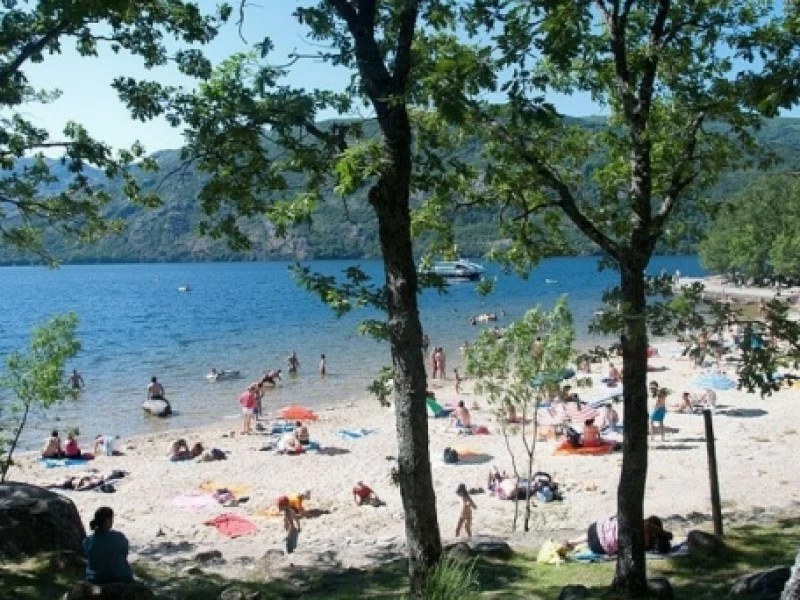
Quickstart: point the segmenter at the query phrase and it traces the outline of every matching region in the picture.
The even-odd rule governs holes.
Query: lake
[[[286,262],[245,263],[145,264],[66,266],[53,271],[42,267],[0,267],[0,356],[26,345],[31,329],[53,314],[72,311],[80,315],[79,333],[84,348],[69,369],[78,368],[87,383],[84,393],[45,415],[34,415],[25,443],[37,445],[48,429],[80,427],[84,442],[99,432],[128,435],[164,429],[196,426],[237,415],[237,397],[247,382],[257,379],[267,368],[286,369],[286,356],[296,350],[301,363],[299,377],[285,379],[280,387],[265,396],[265,411],[296,402],[318,407],[347,402],[362,395],[380,367],[389,363],[388,346],[357,334],[357,321],[374,313],[360,312],[338,319],[317,298],[295,286]],[[421,319],[432,344],[446,348],[449,369],[459,366],[459,346],[477,335],[483,325],[471,326],[467,317],[485,312],[505,313],[497,324],[501,327],[537,304],[550,308],[560,295],[567,294],[581,344],[595,343],[586,330],[604,290],[618,279],[613,271],[598,272],[596,257],[547,259],[525,280],[503,273],[489,264],[486,276],[498,278],[494,295],[479,298],[473,284],[451,284],[446,295],[427,290],[420,299]],[[177,415],[168,421],[147,417],[140,408],[149,379],[155,374],[163,383]],[[680,271],[685,276],[704,276],[696,257],[654,257],[651,273]],[[372,277],[383,277],[380,261],[313,261],[306,264],[321,273],[336,274],[356,262]],[[205,377],[212,367],[242,370],[244,379],[210,384]],[[316,371],[323,352],[327,358],[329,376],[321,381]],[[191,292],[177,291],[183,285],[191,286]]]

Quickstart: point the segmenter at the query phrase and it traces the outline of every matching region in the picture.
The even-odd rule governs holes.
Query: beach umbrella
[[[553,384],[558,383],[563,380],[571,378],[575,375],[575,370],[571,368],[562,369],[564,370],[543,374],[538,376],[531,381],[531,386],[538,387],[548,384]]]
[[[317,414],[313,411],[305,407],[298,405],[289,405],[280,409],[277,414],[280,419],[296,421],[316,421],[318,418]]]
[[[724,390],[729,390],[737,387],[737,382],[734,380],[724,375],[716,373],[705,373],[693,381],[692,386],[705,389]]]

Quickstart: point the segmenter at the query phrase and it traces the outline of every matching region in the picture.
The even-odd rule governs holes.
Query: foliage
[[[800,277],[800,244],[796,233],[800,227],[800,180],[794,174],[760,179],[750,185],[724,205],[700,246],[700,257],[705,267],[719,272],[736,274],[759,280],[770,275],[795,279]],[[773,218],[764,218],[767,214]]]
[[[510,447],[507,414],[510,405],[520,420],[521,438],[527,453],[526,481],[531,482],[538,430],[538,408],[542,398],[549,398],[573,355],[574,329],[566,298],[562,296],[549,313],[537,308],[527,311],[521,319],[512,323],[505,329],[502,338],[484,330],[475,342],[466,349],[466,373],[476,379],[475,392],[486,395],[489,403],[494,406],[504,434],[518,485],[520,480],[513,451]],[[524,530],[528,532],[531,513],[531,493],[526,495]],[[538,338],[541,344],[539,350],[535,350]]]
[[[476,597],[479,588],[478,575],[476,568],[476,560],[464,562],[448,554],[444,554],[440,560],[432,570],[428,579],[425,595],[426,600],[466,600]]]
[[[208,71],[209,63],[195,50],[184,50],[171,57],[164,43],[165,34],[189,43],[206,43],[216,34],[218,23],[226,19],[230,9],[223,6],[216,18],[202,16],[196,4],[179,0],[150,0],[135,3],[129,0],[66,2],[6,0],[0,10],[0,106],[3,112],[0,123],[0,244],[31,252],[52,265],[55,261],[42,236],[42,229],[52,228],[84,242],[121,229],[120,220],[106,220],[104,213],[111,197],[94,174],[119,180],[121,194],[145,206],[158,202],[152,194],[144,194],[130,169],[136,160],[140,169],[153,169],[154,161],[145,158],[140,145],[114,153],[109,146],[91,137],[85,128],[74,122],[67,123],[61,137],[55,138],[29,118],[26,107],[34,103],[47,103],[57,98],[61,92],[32,89],[24,70],[31,64],[44,61],[48,55],[59,54],[66,43],[71,43],[81,56],[96,56],[105,44],[114,54],[124,51],[141,56],[147,67],[160,66],[173,59],[184,74]],[[64,150],[56,170],[42,153],[52,149]]]
[[[483,47],[487,36],[497,48],[493,70],[511,72],[502,85],[508,104],[501,108],[489,105],[476,93],[463,97],[461,105],[485,142],[486,171],[466,201],[498,208],[508,216],[503,226],[511,242],[496,255],[522,271],[539,259],[543,248],[565,244],[561,220],[571,222],[604,253],[620,274],[618,321],[624,368],[625,437],[618,500],[620,543],[614,586],[635,596],[647,593],[642,521],[647,465],[647,416],[646,367],[648,306],[644,271],[661,239],[672,244],[687,230],[679,215],[710,209],[706,194],[726,170],[768,166],[774,157],[759,151],[754,133],[765,115],[774,115],[773,95],[789,82],[784,70],[767,68],[757,57],[791,56],[797,43],[793,23],[759,0],[714,1],[676,0],[577,3],[565,0],[536,4],[499,0],[481,0],[470,4],[468,28]],[[607,124],[589,132],[562,117],[544,97],[552,93],[586,94],[609,110]],[[490,60],[475,49],[472,60]]]
[[[367,391],[376,397],[381,407],[389,407],[391,404],[388,399],[393,393],[393,387],[394,369],[389,366],[384,366],[379,372],[375,380],[368,386]]]
[[[16,350],[6,357],[6,373],[0,380],[0,389],[10,391],[17,398],[3,407],[9,414],[2,417],[0,432],[5,429],[10,431],[10,439],[0,438],[0,482],[4,481],[12,460],[14,450],[31,410],[46,410],[73,396],[73,391],[67,380],[65,373],[65,364],[79,352],[81,344],[76,335],[78,316],[72,313],[53,317],[33,331],[27,354]]]

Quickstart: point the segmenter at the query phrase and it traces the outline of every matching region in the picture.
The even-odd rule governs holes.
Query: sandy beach
[[[120,468],[130,474],[116,484],[116,493],[63,491],[76,503],[86,524],[97,506],[108,505],[116,511],[116,527],[129,537],[135,559],[155,559],[178,564],[208,550],[220,551],[224,560],[213,569],[231,573],[249,569],[269,551],[284,548],[282,521],[271,514],[277,496],[309,489],[313,495],[306,506],[327,514],[303,520],[298,549],[290,558],[269,552],[275,570],[294,565],[329,563],[347,568],[363,566],[403,553],[404,527],[399,490],[389,483],[396,450],[393,413],[366,396],[358,402],[321,411],[319,421],[310,425],[312,439],[321,445],[322,452],[291,456],[261,450],[270,439],[265,435],[240,436],[241,421],[231,418],[200,429],[140,436],[117,441],[123,457],[99,457],[83,466],[47,469],[34,455],[20,455],[9,479],[47,485],[90,469],[104,474]],[[714,421],[723,508],[728,512],[796,509],[800,499],[794,455],[798,438],[796,423],[800,390],[786,389],[768,399],[736,390],[717,392],[719,409]],[[549,472],[564,492],[564,501],[538,505],[533,512],[533,533],[509,535],[514,502],[476,493],[475,534],[507,537],[513,545],[535,547],[550,530],[583,530],[590,522],[615,512],[621,453],[598,456],[554,456],[555,441],[537,445],[535,469]],[[448,419],[429,419],[431,460],[439,521],[444,541],[453,541],[459,503],[455,490],[459,483],[485,488],[491,466],[511,472],[511,464],[499,426],[484,398],[471,394],[469,381],[459,396],[452,380],[432,385],[441,404],[462,400],[481,407],[473,411],[473,424],[487,425],[491,434],[462,436],[448,429]],[[645,511],[662,516],[710,513],[710,498],[702,416],[669,412],[666,441],[656,438],[651,444]],[[682,390],[691,390],[690,381],[702,373],[686,360],[664,356],[652,358],[650,378],[672,391],[669,401],[676,401]],[[228,460],[218,462],[170,462],[167,457],[171,441],[180,437],[228,452]],[[236,489],[249,500],[233,508],[214,504],[189,508],[178,498],[201,493],[202,484]],[[256,533],[228,539],[203,522],[230,512],[254,522]],[[368,483],[386,503],[384,507],[355,506],[350,491],[358,480]],[[483,453],[491,457],[478,464],[443,464],[442,453],[447,446]],[[336,434],[341,429],[370,431],[358,439],[343,439]],[[524,456],[519,439],[513,442],[519,460]],[[594,364],[593,371],[604,374],[606,364]]]

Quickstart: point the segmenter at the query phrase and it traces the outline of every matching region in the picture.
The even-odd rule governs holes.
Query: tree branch
[[[659,0],[659,7],[650,30],[649,39],[649,51],[638,90],[638,105],[636,111],[643,120],[647,120],[651,107],[654,83],[659,61],[666,20],[672,0]]]
[[[42,35],[42,37],[23,46],[16,58],[7,64],[0,68],[0,81],[2,85],[6,85],[9,78],[18,71],[21,66],[34,55],[42,51],[47,45],[55,40],[66,31],[70,23],[66,21],[60,21]]]
[[[404,93],[406,90],[408,78],[411,68],[411,59],[412,55],[411,51],[419,8],[419,0],[406,0],[404,7],[401,12],[399,29],[393,69],[393,75],[396,93]]]

